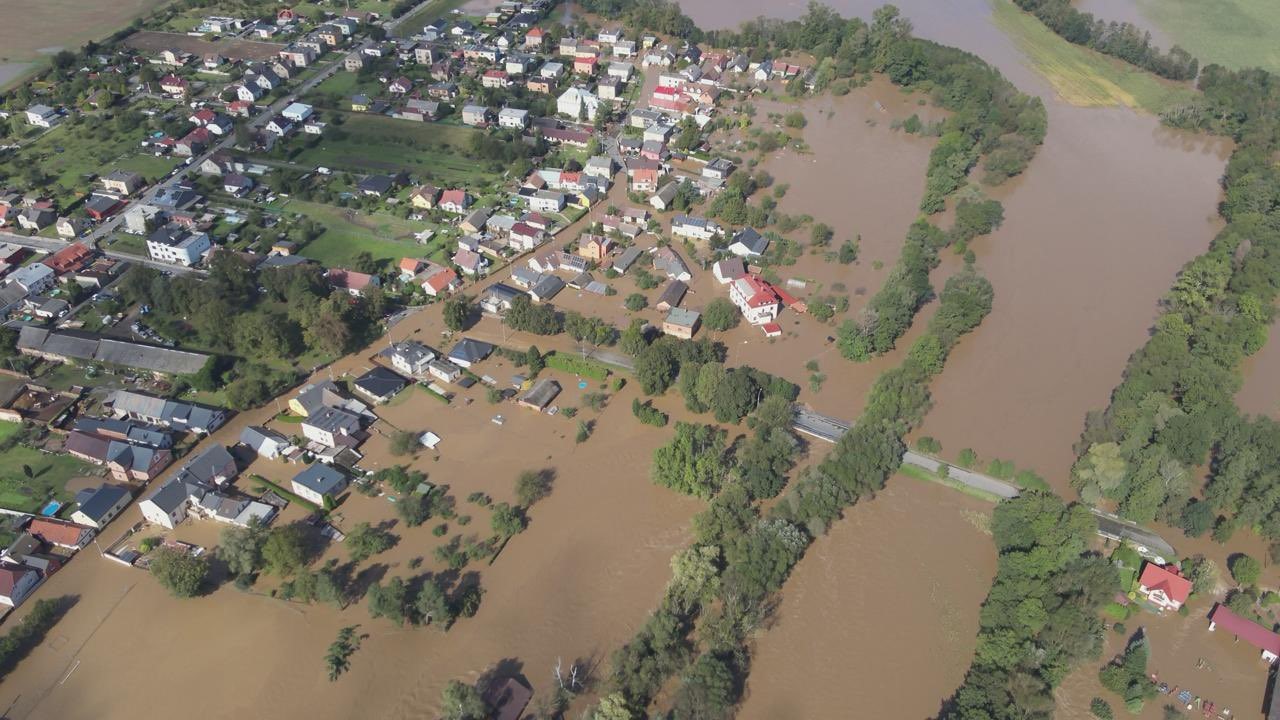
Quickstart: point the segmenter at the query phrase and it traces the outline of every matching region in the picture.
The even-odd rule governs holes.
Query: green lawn
[[[1137,0],[1140,10],[1170,36],[1172,40],[1200,59],[1202,65],[1217,63],[1233,68],[1260,67],[1275,72],[1280,70],[1280,3],[1275,0]]]
[[[131,254],[143,257],[147,257],[149,255],[146,244],[146,238],[142,236],[125,233],[119,233],[113,236],[113,241],[107,246],[110,251],[115,252]]]
[[[456,184],[474,186],[487,183],[497,179],[495,174],[481,167],[468,157],[470,139],[478,130],[466,127],[436,123],[422,123],[363,113],[343,113],[346,122],[333,128],[342,132],[327,133],[321,143],[300,153],[293,161],[305,166],[326,166],[334,169],[365,173],[406,172],[440,185]]]
[[[1148,72],[1083,47],[1071,44],[1054,33],[1032,15],[1017,8],[1011,0],[991,0],[994,23],[1012,38],[1034,68],[1047,79],[1062,98],[1071,104],[1083,106],[1102,106],[1121,105],[1156,113],[1189,99],[1195,92],[1189,84],[1164,81]]]
[[[466,0],[432,0],[408,17],[397,27],[393,34],[398,37],[406,37],[419,33],[426,24],[466,4]]]
[[[37,512],[50,498],[69,502],[73,496],[65,488],[66,482],[72,478],[90,473],[93,468],[67,455],[51,455],[23,446],[16,446],[11,449],[0,453],[0,507],[27,512]],[[15,423],[0,422],[0,441],[11,437],[19,432],[21,426]],[[32,478],[26,477],[24,467],[31,468]]]
[[[348,267],[360,252],[369,252],[377,260],[396,262],[404,256],[421,256],[432,247],[420,245],[412,235],[426,227],[421,223],[415,223],[386,213],[362,213],[329,205],[291,199],[285,207],[286,211],[305,215],[324,226],[326,232],[302,248],[302,254],[327,266]]]

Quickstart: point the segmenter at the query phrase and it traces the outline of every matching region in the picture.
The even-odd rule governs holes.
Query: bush
[[[194,557],[183,551],[170,548],[162,548],[151,557],[149,569],[153,577],[175,597],[186,598],[195,596],[201,589],[207,577],[209,569],[207,559]]]
[[[627,310],[634,312],[640,311],[647,307],[648,303],[647,299],[643,294],[637,293],[632,293],[625,299],[624,304]]]
[[[1261,566],[1258,561],[1246,554],[1236,554],[1229,559],[1228,564],[1231,575],[1240,586],[1253,586],[1258,580],[1261,573]]]
[[[403,456],[412,454],[418,451],[421,446],[418,440],[418,434],[408,431],[394,431],[390,438],[390,451],[392,455],[399,456]]]
[[[633,399],[632,408],[633,415],[639,419],[642,423],[658,427],[664,427],[668,422],[668,415],[653,407],[649,401],[642,402],[638,399]]]

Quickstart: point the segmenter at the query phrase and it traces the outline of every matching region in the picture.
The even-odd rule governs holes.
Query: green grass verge
[[[1201,60],[1202,65],[1216,63],[1233,68],[1260,67],[1275,72],[1280,71],[1280,4],[1274,0],[1137,0],[1140,11],[1175,42]]]
[[[1189,84],[1162,80],[1146,71],[1080,46],[1071,44],[1054,33],[1032,15],[1017,8],[1011,0],[991,0],[993,19],[997,27],[1011,37],[1036,71],[1043,75],[1066,102],[1081,106],[1124,106],[1156,113],[1191,99],[1195,92]]]
[[[989,502],[998,503],[1002,500],[999,496],[964,484],[950,478],[943,478],[922,468],[904,463],[899,470],[900,474],[919,480],[939,484],[950,488],[975,498]]]
[[[257,474],[250,475],[252,482],[259,483],[266,488],[271,490],[282,497],[314,512],[326,513],[327,511],[323,508],[310,501],[299,496],[277,484]]]

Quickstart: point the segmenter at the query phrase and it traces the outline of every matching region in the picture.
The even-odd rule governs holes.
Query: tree
[[[602,698],[598,704],[591,713],[590,720],[635,720],[635,716],[631,711],[624,696],[620,693],[615,692]]]
[[[626,309],[633,312],[637,312],[647,307],[648,303],[647,299],[642,293],[633,293],[628,295],[624,302]]]
[[[349,658],[360,647],[360,638],[354,633],[358,625],[341,628],[335,641],[329,646],[325,658],[329,678],[332,683],[349,668]]]
[[[370,616],[374,618],[386,617],[400,627],[409,616],[409,601],[407,587],[401,577],[392,577],[385,587],[379,582],[374,582],[369,588],[366,594]]]
[[[309,553],[305,527],[297,522],[286,525],[277,526],[268,533],[261,548],[261,559],[266,570],[271,573],[283,577],[289,576],[301,569],[307,564]]]
[[[550,471],[531,471],[527,470],[522,472],[517,479],[515,487],[517,501],[523,508],[528,508],[538,501],[548,496],[552,489],[552,477]]]
[[[511,506],[506,503],[497,503],[492,507],[491,526],[494,532],[501,537],[510,537],[523,531],[526,521],[520,508]]]
[[[1208,595],[1216,592],[1218,581],[1218,570],[1215,563],[1201,555],[1196,555],[1183,562],[1184,575],[1192,581],[1192,592],[1197,595]]]
[[[424,623],[433,624],[443,631],[448,630],[456,618],[456,613],[450,604],[444,589],[436,578],[429,578],[423,583],[415,603],[415,607],[419,620]]]
[[[725,660],[713,653],[702,653],[686,673],[673,701],[673,717],[684,718],[727,718],[734,703],[736,685],[733,672]]]
[[[247,527],[229,526],[222,531],[220,543],[216,554],[228,567],[231,573],[238,576],[250,577],[262,566],[262,548],[269,533],[259,518],[253,517]]]
[[[726,298],[716,298],[709,303],[704,310],[702,318],[704,325],[709,329],[715,331],[725,331],[735,327],[739,324],[740,315],[736,306]]]
[[[449,299],[444,303],[443,312],[444,323],[447,328],[455,332],[465,330],[469,323],[473,310],[473,304],[467,295],[459,295]]]
[[[1258,580],[1261,573],[1261,565],[1257,560],[1246,554],[1236,554],[1229,559],[1228,564],[1231,575],[1240,586],[1253,586]]]
[[[726,432],[712,426],[676,422],[676,435],[670,443],[655,450],[652,468],[653,479],[659,484],[682,493],[708,498],[715,494],[724,478],[727,469],[723,458]]]
[[[161,548],[152,555],[149,568],[153,577],[175,597],[184,598],[193,597],[199,592],[207,577],[209,568],[207,560],[191,556],[186,552],[170,548]]]
[[[415,453],[421,446],[418,439],[418,435],[415,432],[399,430],[392,433],[390,437],[390,451],[392,455],[399,456],[409,455]]]
[[[344,543],[347,547],[352,561],[359,563],[394,546],[398,540],[396,536],[384,529],[372,527],[368,522],[362,522],[353,527],[346,537]]]
[[[484,720],[489,711],[479,691],[473,686],[464,684],[456,680],[450,680],[446,685],[442,693],[442,708],[444,720]]]
[[[396,504],[397,513],[407,526],[412,527],[420,526],[431,517],[431,508],[425,495],[411,493],[400,498]]]
[[[1099,697],[1094,697],[1090,704],[1090,711],[1092,715],[1100,720],[1113,720],[1114,714],[1109,704],[1103,699]]]

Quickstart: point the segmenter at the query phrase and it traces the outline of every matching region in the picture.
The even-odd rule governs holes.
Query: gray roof
[[[733,239],[731,244],[741,244],[753,254],[761,254],[766,250],[769,244],[769,240],[751,227],[745,227],[736,234]]]
[[[346,478],[340,472],[325,464],[315,463],[298,473],[292,481],[320,495],[326,495],[340,492],[346,485]]]
[[[556,381],[549,378],[542,378],[532,388],[519,398],[519,402],[541,408],[546,407],[561,391],[561,385]]]
[[[260,426],[246,426],[241,433],[239,438],[239,442],[259,452],[265,443],[270,441],[282,444],[287,442],[287,439],[282,435],[268,428]]]
[[[235,473],[234,458],[221,442],[212,445],[199,455],[186,463],[178,473],[178,477],[188,482],[193,481],[208,484],[213,484],[221,471],[229,465]]]
[[[326,406],[311,414],[303,422],[308,425],[329,432],[336,432],[345,431],[349,433],[354,432],[360,429],[360,416],[339,408]]]
[[[186,484],[176,477],[169,480],[144,501],[151,502],[167,514],[171,514],[187,502],[189,494]]]
[[[92,493],[85,502],[77,509],[96,523],[101,521],[107,514],[121,499],[129,497],[129,490],[123,486],[112,484],[104,484]]]
[[[551,298],[563,290],[566,283],[557,276],[550,274],[545,275],[529,290],[530,294],[535,296],[540,300],[546,300]]]
[[[199,432],[209,432],[220,426],[225,420],[225,411],[185,402],[150,396],[126,390],[116,390],[109,398],[113,410],[117,413],[157,419],[163,423],[187,428]]]
[[[398,374],[384,367],[377,366],[362,375],[354,381],[354,385],[372,397],[383,398],[393,395],[401,390],[408,384],[406,380]]]
[[[391,349],[391,355],[401,357],[410,365],[414,365],[424,361],[429,361],[435,357],[436,353],[422,343],[411,340],[406,340],[395,344]]]
[[[450,360],[461,360],[468,363],[477,362],[486,358],[493,352],[495,346],[489,343],[468,338],[462,338],[447,355]]]
[[[633,246],[626,249],[613,263],[613,268],[619,272],[625,272],[632,265],[633,265],[643,252],[641,248]]]
[[[25,327],[19,332],[18,348],[78,360],[94,360],[108,364],[141,369],[168,374],[194,374],[203,368],[210,356],[203,354],[177,350],[124,341],[107,339],[94,334],[71,331],[52,331],[31,327]]]
[[[687,327],[693,327],[698,321],[700,317],[700,313],[693,310],[677,307],[673,307],[667,315],[666,322],[676,325]]]
[[[118,435],[127,439],[134,444],[140,444],[158,448],[167,448],[173,445],[173,435],[162,428],[138,422],[120,419],[106,418],[83,417],[76,420],[73,426],[74,431],[103,435]]]
[[[661,305],[665,304],[670,307],[677,307],[683,299],[688,290],[688,286],[685,282],[678,280],[673,280],[664,288],[656,304]]]

